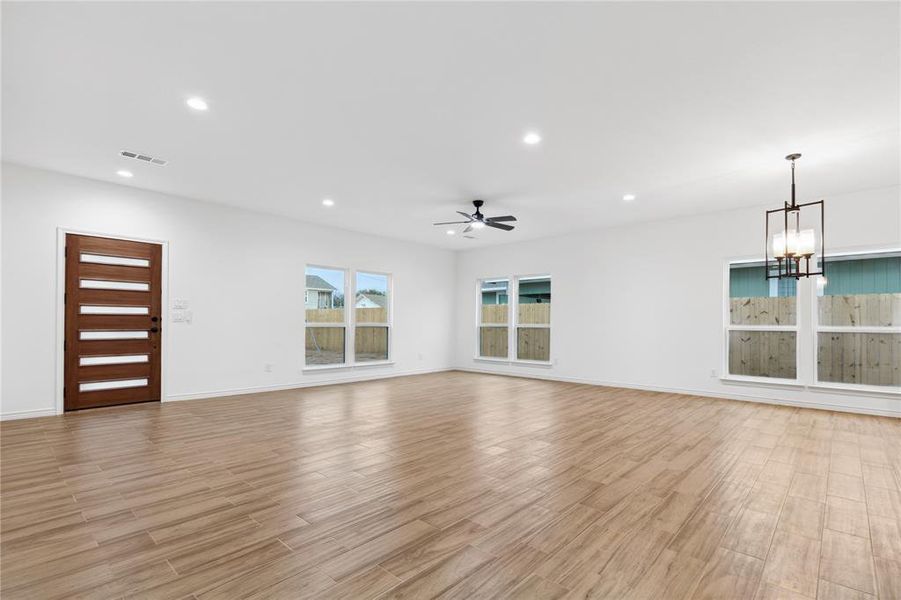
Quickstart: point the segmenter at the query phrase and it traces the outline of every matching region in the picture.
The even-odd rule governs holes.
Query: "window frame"
[[[815,286],[810,286],[810,319],[811,323],[809,340],[812,348],[810,387],[820,389],[859,392],[881,395],[901,396],[901,388],[896,389],[892,386],[882,386],[866,384],[859,384],[825,381],[819,380],[819,333],[901,333],[901,325],[895,326],[866,326],[858,327],[821,325],[819,321],[819,295]],[[828,253],[825,257],[827,262],[827,279],[828,277],[828,262],[830,258],[835,259],[843,257],[874,255],[901,252],[901,248],[879,248],[875,249]]]
[[[345,300],[343,323],[311,323],[306,321],[306,295],[303,301],[304,308],[303,331],[304,349],[302,361],[302,371],[307,372],[340,369],[374,367],[394,364],[393,351],[394,280],[392,273],[375,269],[362,269],[333,266],[315,263],[306,263],[304,269],[305,277],[307,269],[312,268],[340,271],[344,273],[344,287],[343,291]],[[354,304],[357,290],[356,285],[356,273],[386,276],[388,281],[387,323],[357,323]],[[309,366],[306,362],[306,331],[308,327],[328,327],[333,328],[344,327],[344,362]],[[357,325],[364,326],[388,327],[388,356],[387,360],[356,362],[355,333]],[[306,294],[306,284],[303,291]]]
[[[353,269],[351,286],[352,290],[352,300],[355,305],[357,292],[357,274],[384,276],[387,280],[387,301],[386,306],[387,314],[385,323],[376,323],[366,322],[358,323],[356,319],[356,307],[352,308],[353,314],[350,320],[352,324],[348,338],[352,344],[352,358],[351,365],[360,367],[393,364],[393,302],[394,298],[393,277],[391,273],[376,270],[360,269]],[[356,360],[355,334],[357,326],[362,327],[376,327],[387,328],[387,355],[386,359],[375,361],[366,361],[360,362]]]
[[[349,366],[348,357],[348,339],[349,319],[347,301],[348,280],[350,272],[348,268],[320,264],[306,263],[304,270],[304,291],[305,295],[303,305],[304,305],[303,334],[304,345],[303,364],[303,370],[323,370],[339,368],[343,368]],[[344,318],[342,323],[311,323],[306,320],[306,295],[307,291],[306,284],[306,280],[307,270],[311,268],[326,270],[341,271],[344,275],[343,279],[344,287]],[[306,363],[306,330],[309,328],[344,328],[344,362],[338,363],[315,365],[310,365]],[[319,295],[317,291],[317,306]]]
[[[730,267],[736,264],[762,262],[758,257],[728,257],[723,264],[722,316],[723,328],[720,375],[718,379],[724,383],[745,384],[766,387],[808,389],[867,396],[901,398],[901,391],[887,386],[878,386],[819,381],[817,363],[818,333],[831,331],[864,333],[873,327],[847,328],[819,325],[818,297],[815,278],[800,278],[796,290],[796,380],[750,376],[732,375],[728,372],[729,330],[746,330],[754,328],[765,329],[772,326],[732,326],[730,316]],[[831,251],[824,256],[827,262],[826,278],[828,278],[828,259],[846,256],[901,252],[901,246],[887,245]],[[893,332],[901,327],[884,328],[879,332]],[[775,326],[778,330],[783,326]]]
[[[720,379],[725,381],[795,386],[803,385],[802,366],[802,329],[801,298],[803,286],[798,282],[795,291],[795,325],[748,325],[731,323],[731,304],[730,300],[731,268],[735,265],[764,263],[761,258],[726,259],[724,269],[723,304],[723,335],[722,340],[723,346]],[[732,331],[787,332],[795,332],[795,372],[795,379],[732,374],[729,370],[729,343],[730,335]]]
[[[543,361],[519,359],[517,355],[517,337],[519,328],[526,328],[549,329],[549,340],[552,335],[553,308],[547,324],[520,324],[518,318],[519,283],[521,279],[545,278],[552,282],[554,277],[549,273],[537,273],[533,274],[508,275],[493,277],[481,277],[476,279],[475,292],[476,307],[475,316],[476,335],[473,361],[539,367],[552,367],[554,363],[554,346],[552,342],[548,361]],[[488,323],[482,323],[482,287],[484,283],[492,281],[506,281],[508,285],[507,290],[507,320],[506,324]],[[507,327],[507,357],[497,357],[481,356],[481,331],[482,327]]]
[[[475,317],[476,323],[475,356],[475,360],[504,363],[508,363],[510,359],[511,327],[512,321],[511,309],[513,296],[512,289],[512,278],[505,276],[497,277],[484,277],[476,280],[476,288],[475,292],[476,302],[476,313]],[[482,323],[482,287],[485,282],[490,282],[492,281],[506,281],[507,285],[507,318],[506,323],[501,324],[497,323]],[[507,335],[508,351],[506,357],[481,356],[481,331],[483,327],[503,327],[507,329]]]
[[[551,308],[549,318],[547,324],[525,324],[519,323],[519,309],[520,283],[523,279],[527,280],[538,279],[548,279],[550,286],[552,300],[550,304],[553,305],[553,286],[551,274],[535,274],[533,275],[518,275],[514,276],[513,295],[512,297],[515,301],[513,313],[513,321],[511,335],[511,339],[508,343],[509,353],[512,357],[512,361],[519,364],[526,364],[542,366],[552,365],[553,354],[550,350],[548,354],[549,358],[545,361],[539,360],[520,359],[518,356],[518,333],[520,328],[547,329],[549,342],[552,330],[553,308]]]

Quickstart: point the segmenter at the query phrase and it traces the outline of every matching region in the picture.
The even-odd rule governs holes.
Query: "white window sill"
[[[348,370],[360,368],[383,366],[392,366],[396,363],[392,360],[386,361],[377,361],[349,364],[345,363],[339,364],[320,365],[310,366],[304,366],[301,371],[305,373],[312,372],[342,370]]]
[[[384,366],[390,366],[396,363],[392,360],[385,360],[381,361],[373,361],[357,363],[353,364],[353,368],[362,368]]]
[[[553,365],[552,361],[541,361],[519,360],[512,360],[511,364],[520,366],[543,367],[552,367]]]
[[[804,389],[806,386],[798,380],[793,380],[774,378],[746,377],[731,375],[726,375],[719,378],[722,383],[729,385],[746,385],[764,387]]]
[[[755,387],[766,387],[778,389],[784,389],[788,388],[800,390],[805,390],[836,393],[849,395],[897,398],[901,398],[901,390],[889,386],[883,387],[833,383],[825,383],[805,384],[796,380],[753,378],[755,377],[723,376],[719,380],[726,385],[745,385]]]
[[[553,366],[553,361],[538,361],[518,360],[484,357],[475,357],[472,359],[476,362],[482,362],[503,365],[528,366],[549,368]]]
[[[302,369],[303,372],[330,371],[332,370],[349,369],[353,367],[348,364],[343,363],[341,364],[329,364],[325,365],[305,366]]]
[[[813,391],[824,391],[852,395],[863,395],[881,397],[901,398],[901,389],[895,388],[891,386],[871,386],[823,382],[820,382],[806,386]]]

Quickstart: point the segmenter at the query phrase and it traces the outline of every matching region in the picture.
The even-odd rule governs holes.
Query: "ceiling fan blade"
[[[502,223],[497,223],[489,221],[486,221],[485,224],[487,226],[509,231],[514,229],[514,226],[507,225]]]
[[[442,225],[461,224],[468,223],[471,221],[459,221],[455,222],[445,222],[433,223],[434,226]]]
[[[471,240],[477,239],[473,236],[471,236],[465,235],[464,238],[469,239],[473,239]]]
[[[472,231],[472,227],[473,226],[469,225],[463,230],[463,233],[468,233],[468,232]]]
[[[510,215],[506,215],[508,216],[490,217],[486,218],[486,221],[500,222],[507,221],[517,221],[516,217]]]
[[[470,222],[473,220],[471,215],[461,211],[455,211],[459,214],[463,216],[469,220],[468,222]]]

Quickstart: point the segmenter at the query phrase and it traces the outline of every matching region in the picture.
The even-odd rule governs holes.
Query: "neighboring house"
[[[519,281],[519,294],[518,301],[520,304],[541,303],[549,303],[551,299],[550,279],[524,279]]]
[[[901,293],[901,257],[897,256],[832,259],[827,258],[825,268],[827,284],[817,290],[818,295],[837,295]],[[790,297],[796,295],[796,281],[792,279],[766,279],[764,266],[732,268],[730,275],[730,297]]]
[[[499,304],[507,304],[508,300],[507,281],[497,282],[484,281],[481,290],[482,300],[482,304],[492,305]]]
[[[387,303],[387,297],[381,294],[367,293],[361,293],[356,294],[355,303],[355,308],[385,308]]]
[[[519,304],[542,303],[547,303],[551,301],[550,279],[523,279],[519,281]],[[500,282],[484,282],[481,289],[482,305],[506,304],[510,301],[506,281]]]
[[[336,288],[320,277],[315,275],[306,275],[305,306],[306,309],[329,309],[334,307],[334,297]]]

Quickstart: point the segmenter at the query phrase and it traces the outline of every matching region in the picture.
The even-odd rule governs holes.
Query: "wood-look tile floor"
[[[2,590],[3,598],[327,598],[788,598],[792,599],[899,598],[901,587],[901,420],[570,384],[453,372],[416,377],[210,400],[110,408],[62,416],[2,423]]]

